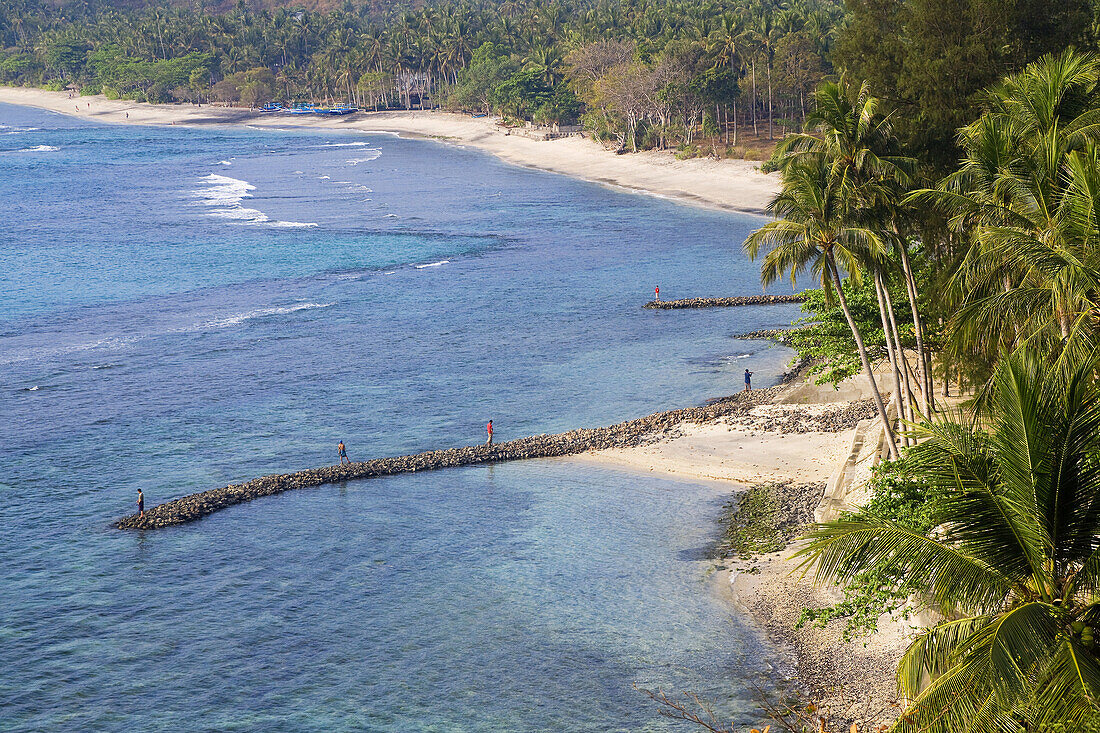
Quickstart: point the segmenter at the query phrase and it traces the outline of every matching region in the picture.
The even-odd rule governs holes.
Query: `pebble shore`
[[[701,297],[664,301],[655,300],[647,302],[643,307],[649,309],[685,309],[719,307],[728,307],[798,303],[804,302],[807,297],[803,294],[793,294],[789,295],[765,295],[722,297]]]
[[[355,480],[413,472],[486,463],[561,456],[611,448],[628,448],[652,442],[668,431],[685,422],[703,423],[744,413],[771,400],[779,388],[773,387],[740,393],[711,402],[704,406],[661,412],[606,427],[579,429],[560,434],[531,436],[497,444],[460,447],[305,470],[287,474],[271,475],[178,498],[151,508],[142,517],[136,514],[118,520],[114,525],[120,529],[154,529],[192,522],[227,507],[290,490]]]

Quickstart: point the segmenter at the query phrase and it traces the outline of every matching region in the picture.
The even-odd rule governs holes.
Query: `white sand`
[[[775,432],[750,431],[723,423],[705,425],[686,424],[679,427],[680,436],[650,445],[626,449],[612,449],[583,455],[581,459],[616,465],[642,471],[675,475],[687,478],[730,481],[742,485],[771,481],[793,480],[799,482],[826,481],[843,459],[847,457],[852,440],[852,430],[836,433],[806,433],[787,435]]]
[[[433,138],[476,148],[516,165],[544,170],[692,204],[738,212],[761,214],[777,190],[777,176],[760,173],[757,163],[735,160],[694,159],[679,161],[668,151],[618,155],[590,139],[577,137],[543,141],[505,133],[494,118],[474,118],[464,115],[433,111],[359,113],[342,117],[271,115],[240,109],[186,104],[154,105],[92,96],[69,98],[68,93],[18,87],[0,87],[0,102],[35,107],[77,117],[109,123],[149,125],[192,125],[234,124],[283,129],[294,127],[398,133],[411,136]]]

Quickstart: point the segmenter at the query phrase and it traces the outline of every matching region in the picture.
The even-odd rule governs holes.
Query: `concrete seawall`
[[[803,294],[792,294],[790,295],[763,295],[707,298],[703,297],[665,301],[649,301],[643,307],[649,309],[684,309],[718,307],[729,307],[794,303],[803,303],[807,297]]]
[[[143,519],[135,514],[118,520],[114,525],[120,529],[154,529],[191,522],[230,506],[295,489],[404,473],[486,463],[562,456],[609,448],[632,447],[652,441],[659,435],[683,422],[708,422],[724,416],[744,412],[773,398],[779,387],[740,393],[712,402],[704,406],[657,413],[607,427],[574,430],[561,434],[532,436],[492,445],[480,445],[445,449],[404,456],[375,459],[341,466],[335,465],[287,474],[271,475],[174,499],[147,510]]]

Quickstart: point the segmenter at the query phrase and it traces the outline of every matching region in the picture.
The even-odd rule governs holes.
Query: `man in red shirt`
[[[493,426],[493,422],[491,419],[486,426],[487,434],[487,440],[486,445],[491,445],[493,441],[493,432],[494,434]]]

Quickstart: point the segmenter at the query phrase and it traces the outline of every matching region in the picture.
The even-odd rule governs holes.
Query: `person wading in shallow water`
[[[143,493],[139,488],[137,501],[139,512],[139,517],[144,519],[144,498]]]
[[[487,438],[486,445],[491,445],[493,441],[493,436],[494,432],[493,425],[493,421],[490,419],[486,427],[487,434]]]
[[[751,391],[751,380],[752,372],[746,369],[744,375],[745,391]]]
[[[337,444],[338,452],[340,459],[341,466],[346,460],[349,465],[351,462],[346,453],[346,448],[342,440]]]

